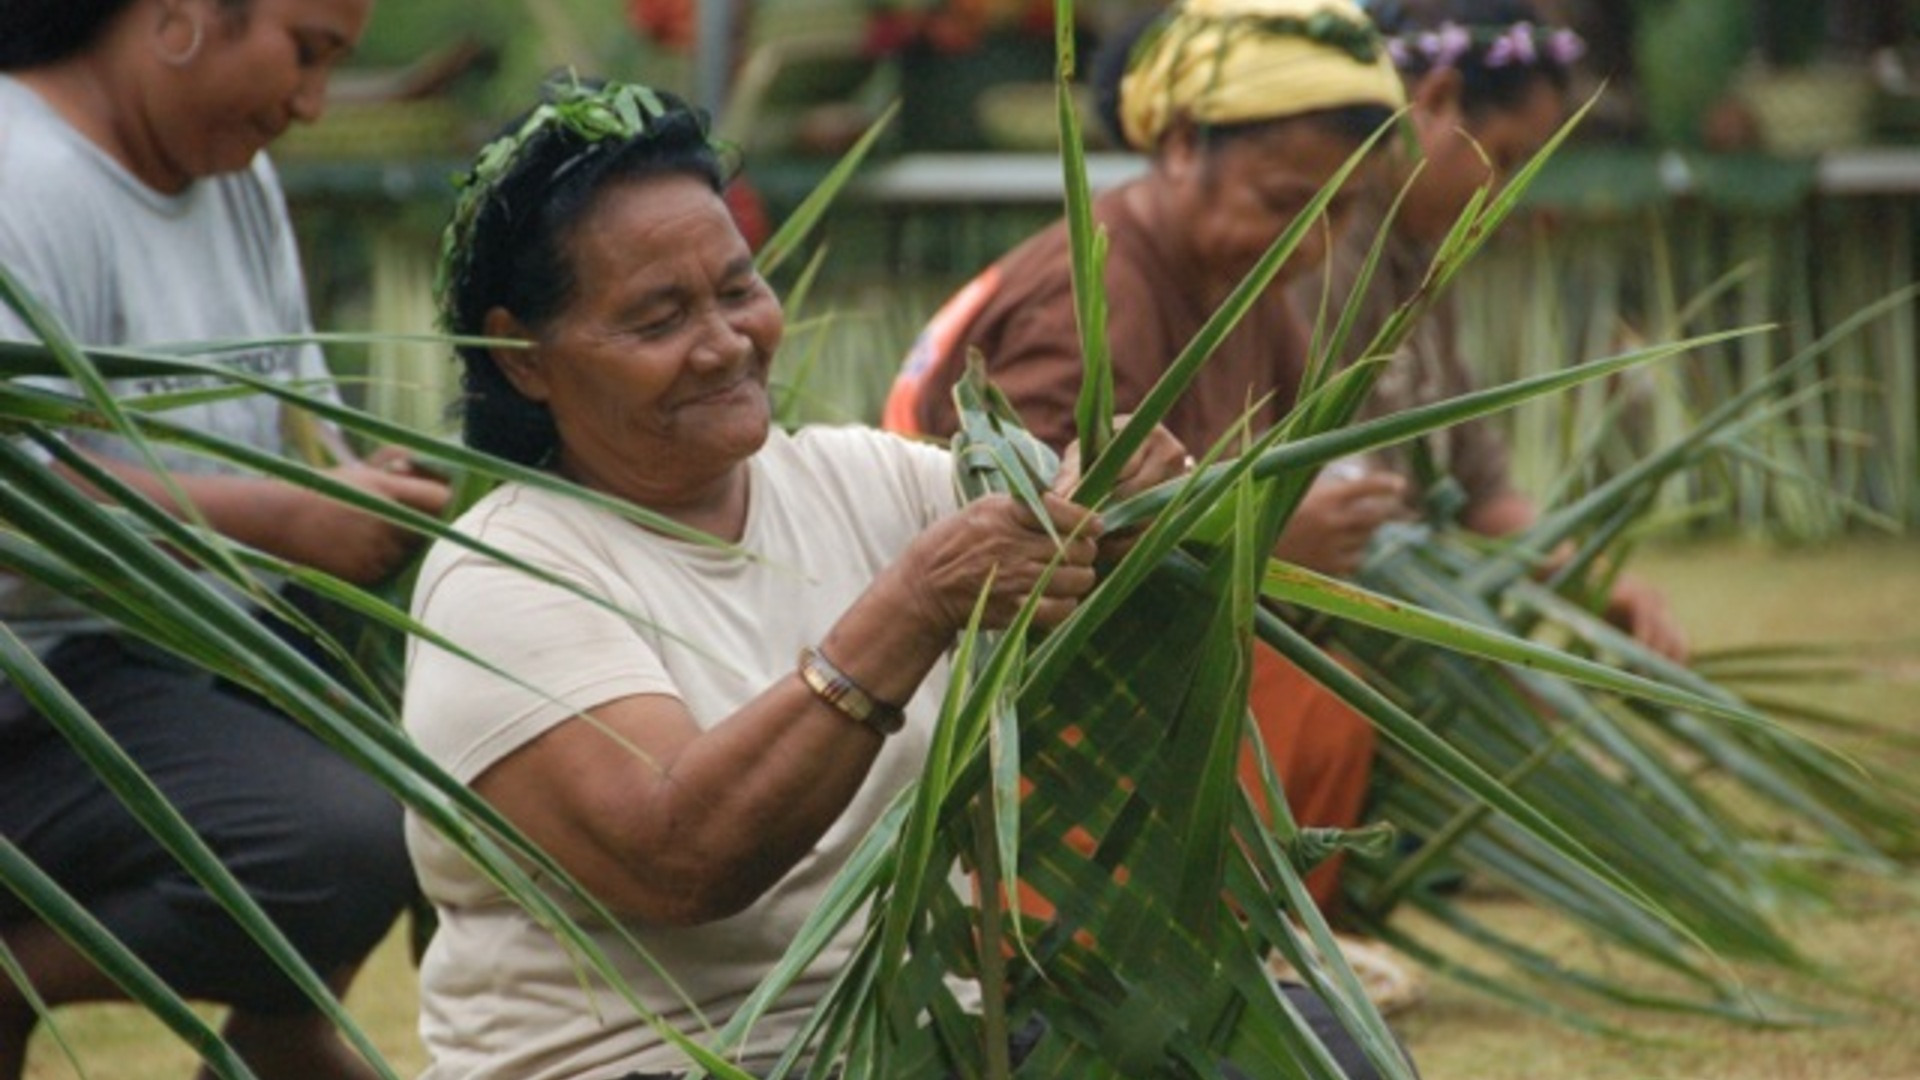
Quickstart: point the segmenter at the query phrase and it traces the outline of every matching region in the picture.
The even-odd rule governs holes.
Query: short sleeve
[[[604,584],[561,568],[555,573],[578,591],[462,549],[446,563],[427,567],[414,603],[416,618],[433,634],[471,655],[464,656],[416,636],[411,643],[403,713],[405,726],[424,751],[461,781],[469,782],[508,755],[564,721],[615,699],[640,694],[680,695],[655,650],[632,621],[579,595],[604,595]]]

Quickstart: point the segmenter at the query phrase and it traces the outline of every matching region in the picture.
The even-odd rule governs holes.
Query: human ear
[[[1445,132],[1459,128],[1464,120],[1463,84],[1461,74],[1452,67],[1439,67],[1422,74],[1410,93],[1410,106],[1421,132]]]
[[[1205,141],[1199,127],[1189,118],[1182,116],[1174,120],[1162,137],[1156,155],[1160,168],[1172,179],[1179,180],[1187,178],[1199,170],[1199,163],[1206,151]]]
[[[545,402],[550,393],[546,376],[536,351],[535,336],[518,318],[505,308],[496,306],[488,310],[483,320],[483,332],[486,337],[525,340],[528,348],[489,347],[489,355],[505,377],[522,395],[533,401]]]

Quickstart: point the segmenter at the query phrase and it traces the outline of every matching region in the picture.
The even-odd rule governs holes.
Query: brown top
[[[991,379],[1013,402],[1034,435],[1060,449],[1075,437],[1074,411],[1082,379],[1082,358],[1072,294],[1068,230],[1064,220],[1021,244],[960,291],[934,316],[915,345],[887,406],[887,427],[944,437],[958,425],[950,390],[964,372],[969,348],[980,350]],[[1203,325],[1214,307],[1198,288],[1203,275],[1176,235],[1156,235],[1127,201],[1128,184],[1098,197],[1093,213],[1110,237],[1106,271],[1116,410],[1132,411]],[[1283,417],[1292,404],[1306,350],[1305,330],[1285,297],[1278,293],[1254,306],[1219,347],[1166,418],[1164,424],[1198,456],[1234,427],[1257,399],[1252,432],[1263,432]]]
[[[1408,479],[1408,503],[1423,514],[1439,509],[1444,517],[1464,516],[1511,490],[1506,443],[1492,425],[1484,419],[1459,423],[1443,431],[1374,452],[1385,465]],[[1443,295],[1414,325],[1392,360],[1383,366],[1360,414],[1365,419],[1454,398],[1478,385],[1457,344],[1458,317],[1449,297]],[[1434,250],[1394,229],[1390,235],[1349,340],[1350,356],[1362,351],[1402,301],[1413,295],[1425,278]],[[1302,312],[1318,313],[1324,285],[1332,288],[1327,319],[1336,319],[1342,302],[1352,293],[1380,222],[1385,221],[1390,204],[1377,195],[1352,210],[1354,225],[1335,243],[1328,275],[1305,274],[1293,292]],[[1454,509],[1426,505],[1429,496],[1446,497],[1436,489],[1448,476],[1458,483],[1464,502]]]

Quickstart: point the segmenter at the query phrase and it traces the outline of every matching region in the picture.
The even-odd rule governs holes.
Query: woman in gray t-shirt
[[[317,118],[331,69],[362,33],[372,0],[22,0],[9,8],[0,61],[0,262],[87,345],[140,344],[298,334],[310,329],[298,265],[281,193],[261,150],[293,122]],[[308,959],[339,988],[387,930],[411,889],[397,805],[373,783],[267,704],[118,633],[82,608],[0,576],[0,614],[164,791]],[[225,1036],[261,1077],[371,1077],[309,1001],[127,813],[88,768],[12,688],[0,683],[0,830],[181,994],[231,1006]],[[206,460],[168,457],[170,477],[208,523],[233,539],[352,581],[371,582],[390,572],[412,547],[410,538],[381,521],[275,481],[214,471]],[[0,889],[0,932],[40,996],[50,1005],[123,996],[119,988]],[[256,395],[176,410],[168,418],[266,451],[281,450],[279,406]],[[356,463],[336,470],[339,480],[428,512],[440,510],[445,488],[433,480]],[[35,1015],[13,980],[0,978],[0,1080],[20,1077]],[[171,504],[161,480],[111,439],[73,436],[69,444],[138,489]],[[252,372],[292,380],[326,375],[315,349],[265,348],[230,358]],[[113,389],[126,397],[192,388],[127,380]],[[0,337],[31,337],[13,313],[0,308]]]

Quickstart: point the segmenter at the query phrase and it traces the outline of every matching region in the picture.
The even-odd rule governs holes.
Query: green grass
[[[1813,995],[1816,1003],[1850,1014],[1848,1023],[1759,1032],[1712,1021],[1611,1014],[1647,1041],[1634,1042],[1589,1036],[1512,1010],[1459,987],[1435,980],[1428,1001],[1397,1024],[1428,1080],[1516,1080],[1555,1077],[1589,1080],[1887,1080],[1920,1076],[1920,923],[1914,910],[1920,874],[1904,886],[1848,880],[1835,910],[1796,918],[1791,924],[1796,943],[1846,980],[1856,994],[1833,990]],[[1734,542],[1689,545],[1648,552],[1635,567],[1664,588],[1698,648],[1708,649],[1774,642],[1854,642],[1896,645],[1876,667],[1876,677],[1850,684],[1809,686],[1796,692],[1811,700],[1920,732],[1920,618],[1920,542],[1854,540],[1835,545],[1795,549]],[[1564,955],[1591,956],[1590,947],[1511,901],[1487,897],[1473,902],[1476,913]],[[1755,987],[1797,993],[1774,976],[1754,979]],[[1865,758],[1879,748],[1849,745],[1841,748]]]
[[[1795,922],[1797,941],[1842,974],[1860,991],[1885,996],[1880,1003],[1834,991],[1816,996],[1823,1005],[1848,1012],[1847,1020],[1830,1025],[1758,1030],[1700,1019],[1614,1015],[1637,1036],[1633,1041],[1589,1035],[1513,1010],[1450,984],[1434,984],[1427,1001],[1397,1023],[1427,1080],[1534,1080],[1545,1076],[1581,1080],[1889,1080],[1920,1076],[1920,974],[1911,959],[1920,949],[1920,921],[1914,918],[1913,895],[1863,883],[1838,910]],[[1521,936],[1565,955],[1591,953],[1585,943],[1542,926],[1536,913],[1511,902],[1489,899],[1474,902],[1478,915],[1520,929]],[[1776,978],[1755,980],[1754,986],[1795,992]]]
[[[168,1031],[137,1007],[120,1003],[69,1007],[55,1012],[55,1019],[67,1040],[73,1045],[84,1072],[75,1072],[48,1036],[44,1024],[34,1037],[25,1074],[27,1080],[183,1080],[192,1075],[198,1059]],[[404,925],[396,930],[371,958],[347,997],[347,1006],[400,1076],[415,1076],[424,1069],[427,1060],[415,1032],[416,986]],[[217,1010],[204,1010],[207,1016],[217,1016]]]
[[[1612,1018],[1640,1034],[1642,1041],[1604,1040],[1520,1013],[1437,979],[1425,1004],[1396,1020],[1427,1080],[1515,1080],[1554,1077],[1570,1080],[1890,1080],[1920,1076],[1920,922],[1914,913],[1912,889],[1850,881],[1836,910],[1799,917],[1792,924],[1801,946],[1845,978],[1854,992],[1823,991],[1818,1003],[1851,1013],[1849,1023],[1763,1032],[1710,1021],[1615,1014]],[[1635,567],[1664,588],[1698,646],[1707,649],[1768,642],[1893,642],[1872,679],[1846,686],[1817,685],[1800,691],[1831,706],[1920,731],[1920,550],[1916,540],[1854,540],[1832,545],[1791,550],[1728,541],[1648,551]],[[74,1073],[43,1035],[37,1036],[26,1075],[33,1080],[175,1080],[191,1073],[193,1057],[148,1018],[127,1006],[88,1006],[60,1011],[61,1027],[78,1048],[86,1072]],[[396,934],[373,959],[347,1001],[400,1074],[413,1076],[425,1063],[413,1029],[415,993],[403,935]],[[1528,909],[1494,896],[1471,900],[1476,912],[1529,939],[1568,953],[1590,948]],[[1774,975],[1754,985],[1787,990]],[[1847,747],[1863,756],[1877,748]]]

